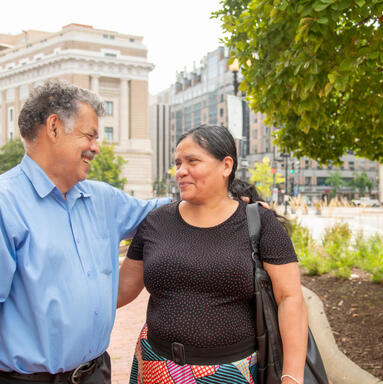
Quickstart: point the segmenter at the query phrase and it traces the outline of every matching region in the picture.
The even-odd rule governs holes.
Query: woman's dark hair
[[[258,201],[264,201],[258,193],[255,186],[239,179],[235,179],[235,174],[238,165],[236,145],[233,137],[227,128],[222,126],[215,126],[201,125],[186,132],[179,138],[176,144],[177,146],[183,140],[188,137],[191,137],[193,141],[221,162],[227,155],[233,159],[233,168],[228,181],[228,189],[233,198],[239,200],[243,197],[248,197],[251,203]],[[291,226],[287,219],[273,211],[276,216],[290,235],[291,232]]]

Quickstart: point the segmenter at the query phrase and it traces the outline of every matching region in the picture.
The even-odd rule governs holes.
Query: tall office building
[[[122,156],[129,161],[124,167],[123,173],[128,181],[126,190],[136,196],[145,198],[152,196],[152,177],[151,146],[149,134],[148,103],[148,74],[154,67],[147,59],[147,50],[143,43],[143,37],[96,29],[89,25],[71,24],[54,33],[30,30],[17,35],[0,34],[0,145],[19,135],[17,121],[20,110],[33,88],[47,80],[65,80],[81,87],[93,90],[101,96],[105,104],[106,116],[100,119],[100,139],[115,144],[115,153]]]

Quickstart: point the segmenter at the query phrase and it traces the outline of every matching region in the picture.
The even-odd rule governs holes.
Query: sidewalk
[[[139,297],[130,304],[122,308],[117,310],[116,318],[111,338],[110,346],[108,350],[111,357],[112,369],[112,384],[128,384],[132,359],[133,359],[134,351],[137,339],[140,331],[143,326],[145,320],[147,303],[149,294],[144,290],[139,296]]]

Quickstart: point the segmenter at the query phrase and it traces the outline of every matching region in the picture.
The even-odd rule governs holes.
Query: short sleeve
[[[1,273],[0,286],[0,303],[4,302],[7,298],[9,294],[11,287],[13,279],[14,274],[16,269],[16,259],[15,250],[12,246],[7,234],[6,231],[1,212],[0,210],[0,269]]]
[[[262,261],[276,265],[285,264],[298,261],[292,242],[287,232],[278,220],[273,211],[260,207],[261,225],[260,250],[260,257]]]
[[[145,220],[140,224],[134,237],[131,244],[130,245],[127,253],[127,257],[130,259],[135,260],[143,260],[144,235],[147,219],[143,219]]]

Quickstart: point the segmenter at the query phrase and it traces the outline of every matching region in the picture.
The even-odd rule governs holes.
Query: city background
[[[264,196],[269,200],[283,202],[286,196],[294,197],[299,196],[309,205],[318,200],[331,199],[336,191],[340,198],[358,199],[367,193],[371,199],[379,199],[379,163],[355,156],[350,152],[342,157],[343,164],[335,167],[330,163],[323,165],[310,158],[295,159],[288,153],[283,153],[273,142],[274,127],[265,125],[263,113],[250,110],[244,94],[237,89],[243,77],[235,62],[229,65],[230,54],[226,48],[219,46],[200,57],[195,57],[192,68],[188,69],[185,62],[184,69],[173,73],[173,80],[164,90],[150,95],[150,74],[157,64],[150,62],[144,36],[100,29],[90,25],[71,23],[54,32],[35,30],[23,30],[15,34],[0,33],[0,146],[20,136],[17,121],[21,107],[33,88],[50,79],[61,79],[92,90],[99,94],[105,103],[106,115],[100,121],[100,140],[113,145],[116,155],[122,156],[126,161],[122,169],[122,175],[127,181],[124,187],[127,192],[141,198],[148,198],[154,195],[176,195],[177,191],[171,172],[177,139],[186,131],[201,124],[222,125],[229,128],[236,139],[240,158],[238,176],[248,180],[251,175],[248,169],[268,158],[273,175],[270,196]],[[370,182],[363,191],[355,187],[352,181],[363,173]],[[341,185],[336,185],[331,181],[335,173],[341,180]],[[284,181],[277,181],[276,176],[283,177]]]

